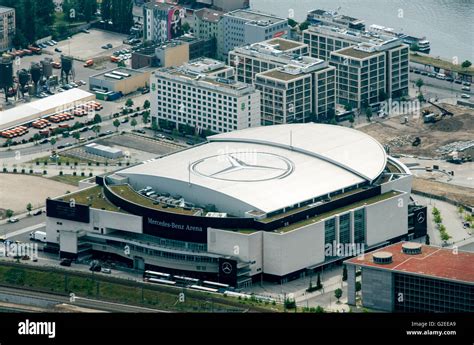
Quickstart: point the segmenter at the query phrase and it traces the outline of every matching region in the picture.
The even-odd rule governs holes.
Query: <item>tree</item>
[[[123,61],[119,61],[117,65],[118,67],[125,68],[126,66],[125,62],[122,60]]]
[[[441,240],[445,242],[446,243],[449,239],[453,238],[445,231],[443,232],[441,232]]]
[[[458,206],[457,211],[459,215],[461,218],[461,219],[463,218],[464,208],[462,206]]]
[[[134,24],[133,15],[133,0],[112,0],[111,5],[110,20],[112,21],[112,25],[115,30],[122,33],[129,34],[131,28]]]
[[[26,208],[28,212],[29,215],[31,211],[32,211],[33,207],[31,203],[28,203],[26,207]]]
[[[325,311],[323,307],[319,306],[317,306],[314,311],[316,313],[324,313]]]
[[[418,101],[421,103],[423,103],[425,100],[424,95],[420,92],[418,96],[417,97]]]
[[[145,100],[144,104],[143,105],[144,109],[149,109],[151,105],[149,100]]]
[[[78,132],[74,132],[72,136],[73,136],[73,138],[77,140],[78,142],[80,138],[80,133]]]
[[[357,292],[361,291],[361,283],[362,282],[358,281],[355,283],[355,289],[357,295]]]
[[[370,107],[367,107],[365,112],[367,119],[368,122],[370,122],[373,115],[372,110]]]
[[[440,214],[438,213],[439,214],[435,214],[434,217],[434,222],[439,225],[440,224],[442,223],[442,218]]]
[[[426,245],[430,245],[430,238],[429,234],[426,234],[425,239],[425,243]]]
[[[293,28],[299,24],[293,19],[289,18],[288,18],[288,25]]]
[[[118,131],[118,129],[121,124],[119,120],[117,119],[113,121],[113,124],[115,128],[116,126],[116,131]]]
[[[50,139],[50,143],[53,148],[54,148],[55,144],[57,143],[57,139],[53,137],[53,138]]]
[[[335,290],[334,293],[334,294],[337,299],[339,304],[339,299],[341,298],[343,293],[342,289],[339,288]]]
[[[319,272],[317,278],[317,283],[316,287],[317,289],[321,289],[322,288],[321,277]]]
[[[299,26],[299,29],[302,31],[306,30],[307,29],[308,29],[310,23],[308,21],[304,21],[306,22],[302,22]]]
[[[131,99],[127,99],[126,104],[125,102],[125,106],[129,107],[129,108],[133,106],[134,104],[133,100]]]
[[[351,125],[352,128],[355,121],[354,115],[352,115],[349,117],[349,121]]]
[[[10,209],[7,209],[5,212],[7,218],[11,218],[14,214],[14,211]]]
[[[433,215],[440,214],[440,211],[435,207],[433,207],[432,212]]]
[[[95,134],[96,132],[96,137],[98,136],[101,130],[101,126],[99,125],[95,125],[92,129]]]
[[[136,127],[138,123],[134,117],[131,122],[131,126],[132,126],[134,130],[135,128]]]
[[[95,115],[93,120],[94,124],[97,124],[102,122],[102,119],[100,115],[98,114]]]
[[[103,20],[106,21],[110,20],[111,19],[112,5],[112,0],[102,0],[101,7],[101,15]]]
[[[188,33],[190,30],[191,29],[189,23],[185,22],[186,23],[183,23],[181,27],[184,33]]]
[[[39,133],[35,133],[33,137],[33,139],[35,142],[36,145],[37,143],[41,138],[41,135]]]
[[[466,69],[470,67],[472,64],[469,60],[465,60],[461,65],[462,68],[466,68]]]
[[[343,273],[342,280],[345,281],[346,281],[348,276],[347,268],[344,264],[343,269]]]
[[[149,120],[150,115],[149,111],[145,111],[142,116],[143,123],[146,124],[150,121]]]
[[[419,78],[420,79],[417,79],[415,83],[416,87],[418,87],[418,91],[421,95],[421,87],[424,86],[424,82],[423,79]]]

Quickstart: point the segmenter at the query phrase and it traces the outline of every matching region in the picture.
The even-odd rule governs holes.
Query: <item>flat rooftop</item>
[[[51,96],[15,107],[4,111],[0,111],[0,129],[3,129],[29,121],[46,114],[45,112],[52,114],[65,105],[72,104],[70,103],[85,101],[92,97],[95,98],[93,94],[78,88],[74,88]]]
[[[226,16],[234,17],[248,20],[249,21],[259,22],[259,21],[263,22],[267,22],[267,25],[272,25],[276,23],[278,23],[282,21],[286,21],[286,19],[269,14],[261,12],[250,10],[239,9],[232,12],[227,13]]]
[[[115,75],[118,77],[122,77],[122,80],[143,74],[143,72],[141,71],[125,68],[116,68],[111,70],[110,70],[99,73],[91,76],[91,78],[99,79],[103,80],[112,81],[116,79],[115,78],[109,77],[110,74]],[[118,73],[120,73],[124,75],[119,75]]]
[[[15,9],[12,8],[3,6],[0,6],[0,14],[6,13],[11,11]]]
[[[275,38],[267,41],[261,42],[259,43],[267,43],[271,45],[277,45],[279,46],[279,50],[284,51],[292,50],[296,48],[300,48],[306,46],[308,46],[307,45],[301,42],[286,39],[280,38]]]
[[[372,52],[355,49],[355,47],[348,47],[350,48],[346,48],[335,51],[334,53],[341,55],[347,56],[352,58],[363,59],[382,54],[382,52],[378,51],[374,51]]]
[[[448,249],[432,246],[422,245],[420,254],[412,255],[403,253],[402,246],[405,242],[400,242],[366,254],[362,257],[356,257],[344,262],[363,267],[371,267],[384,270],[391,271],[395,273],[405,273],[429,277],[469,283],[474,285],[474,253],[461,251],[454,253],[452,249]],[[377,264],[373,262],[373,255],[379,252],[388,252],[392,254],[392,263],[388,264]]]
[[[298,79],[306,75],[307,74],[302,71],[298,73],[289,73],[282,68],[277,68],[258,74],[261,76],[267,77],[283,81],[290,81]]]
[[[216,23],[218,23],[224,14],[224,12],[206,8],[204,8],[194,12],[196,16],[202,20],[209,22]]]

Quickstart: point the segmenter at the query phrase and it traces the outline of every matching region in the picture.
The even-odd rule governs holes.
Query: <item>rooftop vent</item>
[[[392,263],[392,257],[393,257],[392,253],[384,251],[380,251],[373,254],[373,262],[377,264],[388,264]]]
[[[412,255],[416,255],[421,254],[422,250],[422,245],[419,243],[407,242],[402,245],[402,250],[404,254]]]

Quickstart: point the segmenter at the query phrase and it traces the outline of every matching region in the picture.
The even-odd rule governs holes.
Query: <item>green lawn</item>
[[[459,72],[469,75],[474,75],[474,67],[472,66],[466,69],[461,67],[462,61],[459,61],[459,64],[455,65],[449,61],[440,59],[430,56],[422,55],[414,53],[410,53],[410,59],[412,62],[430,65],[444,69],[447,69],[452,71]]]
[[[78,186],[79,182],[80,181],[84,179],[88,178],[88,173],[87,176],[83,176],[63,175],[59,175],[51,177],[48,179],[63,183],[75,186]],[[77,174],[80,175],[80,174],[81,173]]]

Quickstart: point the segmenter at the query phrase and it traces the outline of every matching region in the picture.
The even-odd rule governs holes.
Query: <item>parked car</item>
[[[471,83],[469,82],[463,82],[463,85],[466,86],[471,86]]]
[[[470,97],[470,95],[466,94],[461,94],[461,98],[469,99]]]
[[[70,259],[62,259],[60,263],[61,266],[67,266],[67,267],[71,266],[72,260]]]
[[[446,77],[446,81],[451,82],[455,81],[454,80],[454,78],[450,77]]]
[[[111,274],[111,269],[107,268],[101,268],[101,273],[110,274]]]
[[[19,222],[19,219],[15,217],[10,217],[12,218],[9,218],[7,222],[10,223],[14,223]]]
[[[62,50],[58,48],[53,49],[56,51],[54,52],[62,53]]]
[[[145,88],[144,90],[143,88],[142,94],[146,94],[150,92],[150,89],[149,88]]]
[[[111,130],[109,130],[104,133],[107,135],[113,134],[113,131]]]
[[[37,210],[32,213],[33,216],[37,216],[42,214],[43,212],[43,210],[39,209]]]
[[[463,86],[462,89],[464,91],[470,91],[471,90],[470,87],[466,86]]]
[[[462,80],[456,79],[454,82],[457,84],[462,84]]]

